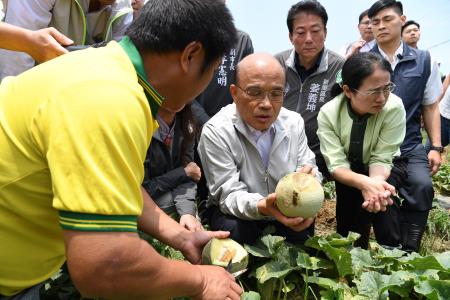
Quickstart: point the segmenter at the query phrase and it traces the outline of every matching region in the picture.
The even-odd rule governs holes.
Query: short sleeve
[[[439,68],[436,61],[432,59],[431,64],[431,69],[430,74],[425,87],[424,95],[422,103],[422,105],[430,105],[436,102],[442,91],[442,82],[440,78],[439,69]]]
[[[46,124],[38,132],[42,134],[34,138],[39,141],[46,156],[50,170],[54,196],[53,207],[60,211],[60,224],[65,229],[95,231],[137,231],[137,216],[141,214],[142,202],[140,187],[143,177],[143,163],[151,136],[154,124],[147,101],[136,96],[136,92],[124,84],[99,80],[82,83],[60,91],[42,106],[36,118],[43,118],[36,124]]]

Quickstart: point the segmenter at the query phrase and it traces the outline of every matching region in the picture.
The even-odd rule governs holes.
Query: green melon
[[[275,190],[276,196],[276,204],[279,210],[285,215],[289,217],[300,217],[307,218],[315,216],[322,206],[324,199],[324,191],[319,181],[312,175],[304,173],[294,172],[283,177],[278,183]]]
[[[244,270],[248,264],[248,252],[238,243],[230,238],[222,239],[213,238],[206,244],[203,250],[202,255],[202,264],[206,264],[219,266],[227,268],[231,259],[231,264],[228,270],[231,273],[233,273]]]

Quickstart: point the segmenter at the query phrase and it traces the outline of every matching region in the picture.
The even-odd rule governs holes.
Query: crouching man
[[[315,174],[320,181],[322,176],[318,171],[313,152],[308,148],[303,119],[298,113],[282,108],[284,96],[285,76],[283,68],[275,58],[268,54],[259,53],[247,56],[237,65],[236,82],[229,87],[234,103],[225,107],[206,123],[203,128],[198,148],[209,190],[207,205],[207,221],[212,228],[231,231],[230,237],[241,243],[254,243],[268,225],[274,226],[277,235],[285,236],[289,242],[301,243],[314,233],[313,218],[304,219],[299,217],[291,218],[284,216],[275,205],[276,197],[274,193],[276,185],[284,175],[296,171]]]

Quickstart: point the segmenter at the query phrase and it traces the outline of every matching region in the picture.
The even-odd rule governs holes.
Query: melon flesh
[[[312,175],[304,173],[294,172],[283,177],[278,183],[275,190],[276,196],[276,204],[278,208],[285,216],[292,217],[298,217],[307,218],[315,216],[322,206],[324,199],[324,192],[322,186],[318,180]]]
[[[247,266],[248,262],[248,253],[240,244],[233,240],[228,238],[226,239],[221,239],[213,238],[206,244],[203,250],[202,255],[202,264],[207,264],[219,266],[226,268],[232,273],[244,270]],[[230,260],[231,262],[229,267]]]

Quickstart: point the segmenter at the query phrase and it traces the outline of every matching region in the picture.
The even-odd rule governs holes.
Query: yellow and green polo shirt
[[[152,135],[157,126],[155,114],[163,99],[147,82],[139,53],[129,39],[125,38],[121,43],[111,42],[106,47],[70,53],[36,67],[16,77],[5,78],[0,87],[0,294],[9,296],[42,281],[54,274],[65,260],[65,254],[62,229],[85,231],[120,231],[135,232],[137,228],[137,218],[141,213],[143,204],[140,187],[144,175],[143,164]]]

